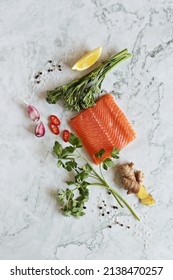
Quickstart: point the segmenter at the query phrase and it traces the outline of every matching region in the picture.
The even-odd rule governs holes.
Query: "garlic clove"
[[[36,126],[35,131],[35,135],[38,137],[43,137],[45,134],[45,127],[43,123],[44,122],[41,122]]]
[[[28,112],[30,119],[34,121],[35,122],[39,121],[40,117],[40,113],[39,112],[34,106],[30,105],[28,105]]]

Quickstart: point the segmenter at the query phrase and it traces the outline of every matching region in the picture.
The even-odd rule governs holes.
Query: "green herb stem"
[[[103,175],[101,165],[99,165],[99,168],[102,179],[105,180],[104,176]]]
[[[120,206],[123,208],[123,206],[119,200],[120,199],[126,206],[134,216],[136,219],[140,221],[139,217],[137,215],[130,205],[127,202],[120,194],[109,186],[103,178],[102,180],[102,177],[96,172],[88,161],[77,151],[81,158],[82,159],[87,163],[92,170],[92,171],[95,175],[95,176],[98,180],[98,181],[102,182],[99,185],[102,186],[110,191],[116,199]],[[98,185],[98,183],[96,184]]]
[[[113,64],[109,67],[107,67],[109,68],[104,70],[106,71],[103,71],[102,75],[104,75],[104,76],[109,72],[116,66],[114,65],[117,65],[122,62],[131,57],[131,54],[127,53],[129,54],[126,54],[117,60],[116,59],[115,63],[111,63]]]
[[[90,183],[90,187],[91,185],[96,186],[101,186],[105,188],[105,185],[101,183],[95,182],[94,183]]]
[[[126,206],[131,212],[138,221],[140,221],[140,219],[132,208],[127,202],[119,193],[114,190],[113,191],[118,198],[122,201],[123,201],[123,202]]]

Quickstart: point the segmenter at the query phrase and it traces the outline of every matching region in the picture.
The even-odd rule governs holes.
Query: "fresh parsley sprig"
[[[61,144],[56,140],[54,146],[53,151],[57,158],[58,158],[57,167],[61,166],[69,172],[72,171],[74,172],[74,178],[72,181],[68,181],[65,183],[69,186],[73,185],[73,188],[67,188],[66,190],[62,190],[58,192],[58,198],[61,202],[63,207],[63,211],[66,216],[70,216],[71,215],[77,217],[83,216],[86,213],[84,212],[85,206],[85,202],[87,202],[89,198],[89,187],[96,185],[102,187],[106,189],[112,194],[122,208],[125,204],[131,212],[138,221],[140,219],[124,198],[114,189],[109,186],[104,177],[102,170],[108,170],[109,167],[113,166],[113,159],[119,158],[119,151],[114,147],[109,157],[105,158],[99,166],[100,170],[100,174],[97,172],[87,160],[87,159],[82,156],[78,150],[78,149],[82,147],[82,143],[80,139],[76,137],[72,132],[69,140],[70,146],[63,148]],[[96,152],[96,157],[100,158],[104,156],[105,150],[101,149],[97,154]],[[83,165],[80,164],[82,159]]]

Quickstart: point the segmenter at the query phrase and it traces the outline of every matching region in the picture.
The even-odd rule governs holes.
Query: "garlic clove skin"
[[[38,110],[33,106],[32,105],[28,105],[28,112],[30,119],[34,121],[35,122],[39,121],[40,119],[40,114]]]
[[[45,134],[45,127],[43,123],[44,122],[41,122],[36,126],[35,131],[35,135],[38,137],[43,137]]]

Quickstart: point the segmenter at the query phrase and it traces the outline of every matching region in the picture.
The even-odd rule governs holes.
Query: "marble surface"
[[[173,0],[131,0],[86,0],[49,0],[17,0],[0,0],[0,103],[1,125],[0,150],[0,259],[173,259],[173,190],[172,186],[173,154],[173,130],[172,125],[173,113],[172,90],[173,64]],[[156,200],[156,205],[149,207],[142,206],[135,196],[127,196],[128,200],[141,218],[140,222],[136,221],[126,209],[113,211],[111,207],[115,202],[104,190],[95,187],[90,194],[91,199],[87,204],[86,215],[80,219],[66,218],[60,213],[53,195],[58,188],[65,188],[66,172],[56,168],[56,161],[52,153],[52,147],[56,137],[51,134],[47,126],[47,117],[54,113],[62,119],[61,130],[68,127],[67,121],[73,114],[64,109],[63,104],[49,105],[45,100],[45,91],[81,75],[69,69],[82,54],[98,46],[104,47],[100,62],[125,47],[133,54],[132,58],[118,66],[104,81],[103,87],[114,94],[117,102],[132,123],[139,137],[121,153],[122,158],[136,163],[136,167],[145,172],[145,184]],[[46,136],[40,139],[34,136],[34,123],[29,119],[22,98],[40,109],[42,119],[46,127]],[[103,199],[111,213],[103,216],[98,206],[102,204]],[[56,68],[51,72],[46,71],[51,67],[49,60],[62,65],[62,72]],[[117,188],[113,171],[109,171],[107,176],[111,184]],[[37,80],[39,84],[34,77],[38,71],[43,73]],[[120,189],[121,193],[126,197],[126,192]],[[115,221],[124,224],[119,226]],[[111,224],[112,228],[107,227]]]

